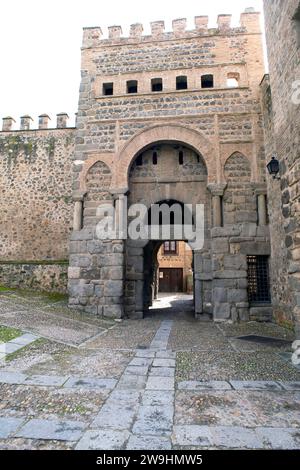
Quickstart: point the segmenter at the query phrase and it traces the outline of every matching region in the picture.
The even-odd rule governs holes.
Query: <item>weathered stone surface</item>
[[[208,447],[212,445],[212,437],[210,427],[206,426],[188,425],[186,426],[174,426],[172,438],[173,445],[182,446],[195,446]]]
[[[174,379],[169,377],[158,377],[153,376],[149,377],[146,385],[146,389],[149,390],[173,390],[174,388]]]
[[[145,390],[142,396],[142,404],[146,406],[161,406],[168,405],[173,402],[174,398],[174,392],[169,390],[165,391],[159,390],[161,391]]]
[[[181,390],[192,390],[190,391],[196,390],[194,391],[201,390],[231,390],[232,388],[228,382],[222,381],[201,382],[199,381],[186,381],[182,382],[178,382],[178,389]]]
[[[162,367],[174,368],[176,364],[175,363],[175,359],[171,359],[155,358],[153,362],[153,368],[157,367],[164,368]]]
[[[119,450],[123,448],[129,436],[129,431],[124,431],[112,430],[106,429],[108,430],[95,430],[87,431],[80,440],[76,446],[75,450]]]
[[[169,405],[159,406],[144,406],[142,405],[139,409],[138,415],[133,428],[133,433],[141,435],[163,435],[167,436],[171,434],[172,427],[173,421],[173,407]]]
[[[254,429],[248,429],[244,427],[220,426],[210,427],[212,438],[212,442],[214,446],[220,449],[224,448],[231,449],[263,449],[263,443],[261,439],[257,436]]]
[[[132,435],[129,439],[126,448],[128,450],[171,450],[172,447],[170,439],[160,436],[158,437],[154,436],[136,435]]]
[[[150,370],[149,374],[150,376],[167,377],[174,377],[175,372],[175,368],[169,367],[152,367]]]
[[[20,384],[24,382],[26,378],[26,375],[18,372],[0,371],[0,383],[13,384]]]
[[[275,391],[282,390],[282,388],[280,384],[276,382],[268,381],[233,381],[231,380],[230,382],[233,388],[237,390],[266,390]]]
[[[94,378],[82,378],[70,377],[64,385],[65,388],[71,388],[75,387],[82,388],[93,388],[97,389],[110,390],[114,388],[118,380],[106,378],[102,379]]]
[[[7,439],[9,436],[14,434],[24,421],[24,420],[18,418],[0,417],[0,438],[3,439]]]
[[[299,433],[297,429],[281,428],[270,428],[264,427],[266,428],[257,428],[256,433],[261,440],[262,441],[269,444],[270,448],[277,450],[283,450],[281,449],[290,450],[299,450],[300,444],[300,438]]]
[[[68,441],[76,441],[81,437],[82,433],[86,426],[83,422],[77,421],[61,421],[38,419],[32,419],[23,426],[21,428],[16,434],[16,437],[21,437],[29,439],[59,440]]]
[[[33,376],[29,376],[24,380],[24,384],[30,385],[43,386],[54,386],[59,387],[63,385],[68,379],[68,377],[54,376],[39,375],[35,375]]]

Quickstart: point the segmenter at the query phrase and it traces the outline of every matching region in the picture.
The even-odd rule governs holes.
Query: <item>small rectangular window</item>
[[[164,241],[164,246],[163,250],[165,255],[172,255],[177,254],[177,242],[175,241],[166,241],[165,243]]]
[[[204,88],[213,88],[214,86],[214,79],[213,75],[203,75],[201,78],[201,87]]]
[[[103,83],[103,95],[107,96],[109,95],[113,95],[113,83]]]
[[[228,73],[227,76],[227,87],[231,88],[235,88],[239,87],[239,83],[240,77],[239,73]]]
[[[247,256],[248,270],[248,296],[250,305],[257,304],[269,304],[271,301],[270,289],[269,268],[269,256],[254,256],[250,255]]]
[[[176,77],[176,90],[184,90],[188,88],[187,79],[187,77],[185,76],[180,76]]]
[[[127,81],[127,93],[129,94],[133,94],[138,92],[138,82],[135,80],[130,80],[132,81]]]
[[[163,83],[161,78],[155,78],[151,80],[151,88],[152,92],[159,92],[163,90]]]

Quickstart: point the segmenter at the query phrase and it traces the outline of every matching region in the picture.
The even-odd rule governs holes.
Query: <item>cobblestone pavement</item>
[[[191,314],[190,298],[163,297],[142,321],[104,322],[88,315],[84,318],[66,308],[63,301],[50,303],[44,297],[14,294],[0,295],[0,324],[19,328],[26,335],[32,334],[40,336],[26,337],[34,341],[0,359],[0,449],[186,449],[300,449],[300,370],[290,364],[292,333],[275,325],[254,323],[234,325],[196,321]],[[248,334],[265,336],[285,340],[286,343],[259,344],[237,339]]]

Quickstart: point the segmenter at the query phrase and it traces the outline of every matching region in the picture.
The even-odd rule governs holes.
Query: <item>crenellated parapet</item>
[[[151,35],[143,35],[144,28],[142,24],[138,23],[130,25],[130,30],[129,37],[124,37],[121,25],[108,26],[108,37],[104,39],[101,27],[87,27],[83,29],[83,48],[89,48],[118,43],[123,44],[127,44],[139,42],[145,42],[169,40],[181,38],[186,38],[198,36],[210,36],[226,34],[257,34],[261,32],[260,23],[260,13],[251,8],[247,8],[241,15],[240,20],[240,25],[236,27],[232,27],[232,15],[228,14],[219,14],[217,20],[217,28],[208,28],[209,19],[208,16],[197,16],[194,18],[195,28],[192,30],[187,30],[187,18],[181,18],[172,21],[172,32],[165,32],[165,25],[164,21],[155,21],[150,23],[151,31]]]
[[[17,130],[25,131],[32,130],[37,130],[34,128],[32,128],[33,118],[28,115],[24,115],[20,117],[20,125],[18,130],[13,127],[16,122],[14,118],[10,116],[2,117],[2,132],[9,132]],[[68,121],[69,117],[67,113],[61,112],[56,115],[56,129],[61,129],[68,128]],[[42,114],[38,116],[38,129],[40,130],[49,129],[49,122],[51,119],[48,114]]]

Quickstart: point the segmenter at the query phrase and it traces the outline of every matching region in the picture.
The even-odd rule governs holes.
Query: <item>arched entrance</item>
[[[205,209],[205,225],[207,234],[211,225],[210,196],[207,189],[207,169],[203,157],[188,145],[172,141],[153,143],[137,153],[129,170],[129,186],[128,205],[143,204],[150,210],[153,205],[157,204],[161,205],[165,204],[171,206],[176,203],[182,207],[188,204],[194,207],[198,204],[203,204]],[[170,249],[175,245],[181,243],[185,246],[186,238],[176,239],[171,237],[163,238],[157,238],[151,233],[147,240],[139,241],[127,240],[126,245],[125,304],[125,312],[130,317],[143,317],[149,310],[159,293],[159,288],[165,291],[168,287],[161,281],[160,287],[159,276],[172,276],[169,285],[175,280],[178,291],[183,290],[183,285],[187,283],[183,273],[184,266],[180,267],[170,266],[168,271],[162,271],[168,267],[159,269],[158,254],[164,243],[169,243]],[[193,270],[191,285],[192,297],[195,292],[193,304],[193,313],[198,314],[202,313],[203,284],[193,276],[201,270],[200,258],[205,257],[209,249],[206,244],[200,253],[191,253],[191,265],[197,269]],[[147,222],[151,225],[152,221],[148,214]],[[171,218],[170,224],[174,223]]]

